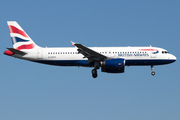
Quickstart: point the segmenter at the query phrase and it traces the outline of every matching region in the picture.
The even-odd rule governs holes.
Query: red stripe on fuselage
[[[22,45],[16,48],[17,50],[26,49],[31,49],[35,47],[35,44],[33,42],[32,44]]]
[[[159,51],[156,49],[140,49],[138,50],[145,51]]]
[[[13,26],[9,25],[9,27],[8,25],[10,33],[16,33],[28,38],[28,35],[23,31]]]

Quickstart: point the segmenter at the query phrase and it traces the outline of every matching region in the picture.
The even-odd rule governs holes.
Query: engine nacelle
[[[101,63],[101,70],[102,72],[113,73],[123,73],[124,72],[125,64],[125,60],[121,58],[117,58],[119,59],[112,59],[106,60],[102,62]]]
[[[101,63],[102,68],[103,67],[112,68],[119,68],[124,66],[125,64],[125,59],[119,58],[115,59],[112,59],[106,60],[102,62]]]

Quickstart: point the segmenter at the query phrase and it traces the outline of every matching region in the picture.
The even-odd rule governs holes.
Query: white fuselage
[[[164,49],[156,47],[88,47],[91,49],[103,55],[108,57],[110,59],[118,58],[122,58],[126,60],[125,64],[126,66],[135,65],[156,65],[167,64],[175,61],[176,59],[176,57],[174,55],[170,54]],[[59,48],[40,48],[29,50],[24,50],[24,51],[29,53],[21,57],[23,59],[24,59],[36,62],[40,62],[40,63],[56,65],[63,66],[85,66],[90,67],[93,65],[89,65],[81,61],[87,61],[88,59],[83,56],[84,55],[78,53],[76,46],[75,48],[69,47],[63,47]],[[15,53],[14,57],[19,57]]]

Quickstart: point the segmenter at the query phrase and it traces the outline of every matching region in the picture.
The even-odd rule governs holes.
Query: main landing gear
[[[151,75],[154,76],[155,74],[154,69],[152,64],[151,66],[151,72],[152,70]]]
[[[97,69],[99,69],[99,62],[94,62],[94,69],[90,72],[92,72],[92,76],[93,78],[97,78],[98,74],[97,73]]]
[[[93,78],[97,78],[98,74],[97,73],[97,69],[93,69],[92,72],[92,76]]]

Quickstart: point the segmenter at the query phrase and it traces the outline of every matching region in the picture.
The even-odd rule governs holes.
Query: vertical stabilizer
[[[40,47],[36,45],[33,41],[27,34],[20,26],[16,21],[7,21],[8,26],[11,38],[13,43],[13,47],[18,50],[27,49],[33,49],[37,47]]]

